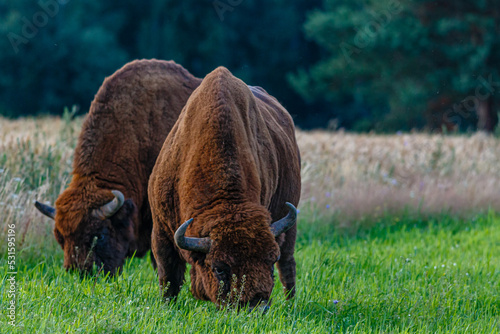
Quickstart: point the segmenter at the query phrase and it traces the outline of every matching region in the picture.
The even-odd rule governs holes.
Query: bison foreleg
[[[280,248],[281,250],[281,255],[280,259],[277,263],[277,268],[278,266],[280,280],[284,288],[285,295],[289,300],[295,296],[296,274],[296,263],[294,257],[294,251],[296,236],[296,226],[294,226],[285,233],[285,238],[283,243]]]
[[[172,298],[178,295],[183,284],[186,265],[185,261],[181,259],[172,242],[161,233],[156,233],[153,230],[152,244],[152,248],[157,265],[159,281],[160,287],[164,298]]]

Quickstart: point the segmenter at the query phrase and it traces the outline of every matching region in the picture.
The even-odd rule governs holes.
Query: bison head
[[[68,270],[78,270],[82,273],[92,272],[94,268],[113,274],[118,270],[120,270],[129,251],[130,245],[134,240],[132,218],[136,209],[132,200],[125,200],[123,195],[119,190],[97,192],[94,197],[100,202],[107,201],[90,207],[85,201],[75,200],[78,196],[78,190],[68,189],[56,200],[56,208],[36,202],[35,206],[41,213],[55,220],[54,234],[64,253],[64,267]],[[114,198],[110,201],[111,193]]]
[[[285,218],[270,224],[270,216],[268,211],[262,208],[258,208],[241,213],[236,213],[229,218],[217,219],[217,223],[204,225],[210,226],[209,237],[203,238],[196,238],[184,236],[193,219],[188,220],[177,229],[174,239],[179,248],[190,251],[194,262],[191,270],[192,292],[197,298],[208,299],[222,307],[229,305],[240,306],[247,306],[251,309],[256,307],[267,309],[270,302],[270,297],[274,284],[274,264],[280,259],[280,250],[276,238],[295,224],[297,211],[292,204],[286,203],[289,208],[289,213]]]

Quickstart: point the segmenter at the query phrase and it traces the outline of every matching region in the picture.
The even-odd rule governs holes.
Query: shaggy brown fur
[[[94,263],[105,270],[113,272],[121,267],[126,257],[131,255],[142,256],[149,250],[152,222],[147,196],[147,182],[162,145],[188,98],[201,81],[193,76],[181,66],[171,61],[151,60],[137,60],[129,63],[106,79],[96,95],[82,129],[76,149],[73,164],[73,177],[69,186],[56,200],[55,235],[64,250],[64,267],[89,270]],[[90,212],[115,198],[111,192],[115,189],[121,191],[127,199],[121,209],[109,219],[100,220],[92,216]]]
[[[274,284],[273,267],[277,260],[280,277],[288,297],[293,297],[295,289],[295,271],[294,248],[296,236],[296,225],[278,237],[274,237],[269,227],[272,222],[284,217],[288,212],[285,201],[297,205],[300,197],[300,160],[292,118],[278,102],[261,88],[248,86],[221,66],[208,75],[190,97],[177,122],[165,142],[151,176],[148,189],[153,218],[152,249],[158,265],[159,280],[165,297],[177,296],[183,281],[187,261],[191,266],[191,290],[195,297],[221,304],[239,299],[240,303],[254,306],[261,301],[268,301]],[[212,245],[208,254],[178,249],[174,242],[174,233],[182,223],[191,218],[195,218],[185,234],[190,237],[210,237]],[[231,287],[235,279],[239,297],[235,296]]]

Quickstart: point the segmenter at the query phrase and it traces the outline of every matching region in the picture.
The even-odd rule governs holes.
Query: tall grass
[[[301,199],[302,207],[317,208],[327,216],[335,215],[339,224],[347,228],[357,221],[362,220],[369,221],[384,215],[405,213],[419,215],[430,216],[448,213],[466,218],[478,212],[485,212],[490,208],[500,210],[500,142],[497,138],[480,133],[472,135],[452,136],[420,134],[380,135],[361,135],[338,132],[298,132],[297,137],[303,159],[302,168],[303,191]]]
[[[66,186],[70,179],[73,152],[81,124],[81,119],[73,120],[71,112],[66,111],[62,119],[53,117],[40,119],[34,118],[14,120],[0,119],[0,220],[2,224],[0,228],[0,236],[4,241],[8,224],[16,224],[17,241],[21,247],[30,238],[29,246],[42,240],[39,236],[46,236],[53,227],[53,222],[42,218],[33,205],[36,199],[53,205],[58,195]],[[2,247],[0,255],[6,250]]]

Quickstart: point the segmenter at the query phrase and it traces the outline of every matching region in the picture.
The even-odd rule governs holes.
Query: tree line
[[[500,78],[496,64],[500,56],[500,0],[463,1],[393,0],[227,0],[181,1],[165,0],[123,1],[71,0],[0,0],[0,115],[12,117],[45,113],[60,114],[65,106],[79,105],[82,113],[86,112],[93,97],[103,80],[128,61],[139,58],[173,59],[200,78],[221,64],[249,84],[263,87],[284,105],[301,128],[340,127],[356,131],[390,131],[418,129],[461,131],[480,129],[493,132],[498,122],[496,105]]]

